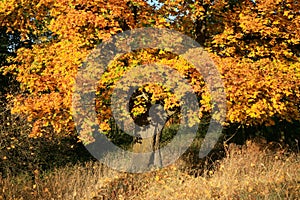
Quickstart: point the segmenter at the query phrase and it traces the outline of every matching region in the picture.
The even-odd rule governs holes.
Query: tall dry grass
[[[175,174],[178,172],[166,172],[163,179],[152,184],[138,199],[227,199],[300,199],[300,158],[299,154],[289,153],[283,150],[279,150],[275,153],[264,146],[248,141],[246,146],[240,147],[232,145],[227,151],[226,156],[223,160],[215,162],[216,171],[207,170],[204,176],[195,177],[188,177],[181,174]]]
[[[26,174],[15,176],[10,176],[0,179],[0,199],[24,199],[28,200],[33,199],[64,199],[68,200],[75,199],[92,199],[96,200],[105,199],[210,199],[300,199],[300,158],[299,153],[292,153],[280,148],[275,150],[266,145],[248,141],[246,145],[242,146],[231,145],[227,149],[225,158],[221,160],[215,161],[212,168],[198,169],[205,173],[200,176],[191,176],[186,170],[182,160],[171,166],[157,171],[140,174],[119,173],[108,168],[97,162],[89,162],[83,165],[76,164],[59,168],[49,172],[34,171],[34,178]]]

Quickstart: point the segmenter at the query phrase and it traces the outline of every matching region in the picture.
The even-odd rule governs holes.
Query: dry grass
[[[247,146],[239,147],[232,144],[227,150],[225,158],[214,163],[215,170],[204,169],[204,174],[198,177],[190,176],[187,172],[182,170],[183,167],[181,162],[158,171],[141,174],[135,174],[119,173],[109,169],[98,163],[89,162],[83,166],[79,165],[69,166],[50,172],[41,172],[35,171],[35,178],[25,175],[0,179],[0,199],[92,199],[96,200],[105,199],[300,199],[300,158],[299,154],[292,153],[279,149],[272,151],[264,145],[257,144],[253,142],[247,142]]]
[[[137,199],[300,199],[300,164],[299,155],[285,155],[283,151],[279,151],[275,154],[262,149],[255,143],[249,142],[242,148],[232,145],[228,151],[226,157],[221,161],[215,163],[218,169],[214,171],[207,171],[208,176],[190,177],[179,174],[167,172],[164,178],[154,184]]]
[[[49,173],[45,172],[41,174],[37,171],[34,172],[35,176],[33,179],[27,174],[14,177],[10,177],[0,180],[0,199],[50,199],[56,199],[54,200],[63,199],[90,199],[95,196],[97,191],[107,183],[105,182],[111,181],[118,173],[109,169],[98,163],[89,162],[82,166],[78,165],[72,166],[67,166],[55,170]]]

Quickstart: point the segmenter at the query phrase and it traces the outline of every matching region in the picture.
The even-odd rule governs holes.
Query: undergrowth
[[[110,169],[99,162],[89,161],[84,164],[73,164],[60,167],[53,170],[43,171],[35,170],[33,177],[27,173],[12,175],[8,174],[5,178],[0,178],[0,199],[68,199],[92,199],[96,200],[105,199],[203,199],[300,199],[300,158],[299,153],[291,152],[285,149],[269,144],[263,144],[249,140],[245,145],[241,146],[232,144],[225,147],[225,156],[223,159],[215,160],[211,165],[199,167],[199,171],[198,175],[189,172],[188,164],[184,159],[180,159],[172,165],[159,170],[140,174],[121,173]]]

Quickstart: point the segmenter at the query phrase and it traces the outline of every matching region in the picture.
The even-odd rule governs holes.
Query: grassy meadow
[[[154,199],[254,199],[300,199],[300,156],[299,152],[291,152],[283,148],[276,144],[269,144],[251,141],[247,141],[245,145],[241,146],[231,144],[225,147],[224,155],[217,159],[210,159],[209,157],[204,160],[196,162],[194,161],[193,165],[189,162],[189,158],[193,159],[192,152],[186,154],[172,165],[162,169],[146,173],[136,174],[122,173],[113,170],[96,161],[92,160],[75,164],[70,164],[44,171],[36,169],[31,173],[20,173],[16,175],[8,174],[4,177],[0,178],[0,200],[22,199],[26,200],[37,199],[69,200],[82,199],[104,200],[115,199],[135,199],[139,200]]]

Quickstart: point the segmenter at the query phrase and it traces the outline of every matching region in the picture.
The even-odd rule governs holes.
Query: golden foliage
[[[57,134],[64,130],[73,131],[74,127],[70,111],[74,80],[78,68],[96,45],[116,34],[123,31],[145,26],[166,27],[179,31],[194,38],[201,44],[206,47],[222,75],[227,94],[227,122],[254,125],[258,124],[273,125],[276,120],[284,120],[288,121],[299,120],[299,81],[300,11],[300,4],[295,1],[272,0],[260,1],[219,1],[212,3],[208,0],[198,1],[172,0],[162,1],[162,6],[158,8],[149,5],[145,0],[124,0],[120,1],[110,0],[39,0],[29,1],[5,0],[0,2],[0,25],[9,28],[9,31],[18,31],[22,36],[23,41],[30,40],[34,43],[31,48],[20,48],[17,52],[17,56],[14,60],[15,64],[4,68],[7,73],[15,73],[21,85],[22,94],[15,97],[13,111],[27,115],[29,120],[34,122],[32,136],[43,135],[42,128],[51,125]],[[97,106],[103,108],[98,114],[104,119],[101,128],[109,129],[107,119],[112,115],[104,100],[108,98],[115,82],[130,66],[152,62],[156,62],[173,67],[192,83],[192,87],[201,98],[200,116],[211,109],[210,98],[200,74],[192,70],[187,62],[162,51],[142,51],[133,56],[133,54],[125,56],[129,64],[116,60],[104,79],[99,81],[100,100]],[[145,88],[148,92],[152,93],[153,100],[159,100],[166,95],[165,102],[168,108],[178,106],[178,102],[162,88],[156,85],[155,89]],[[138,114],[146,111],[143,107],[138,106],[133,110]]]

